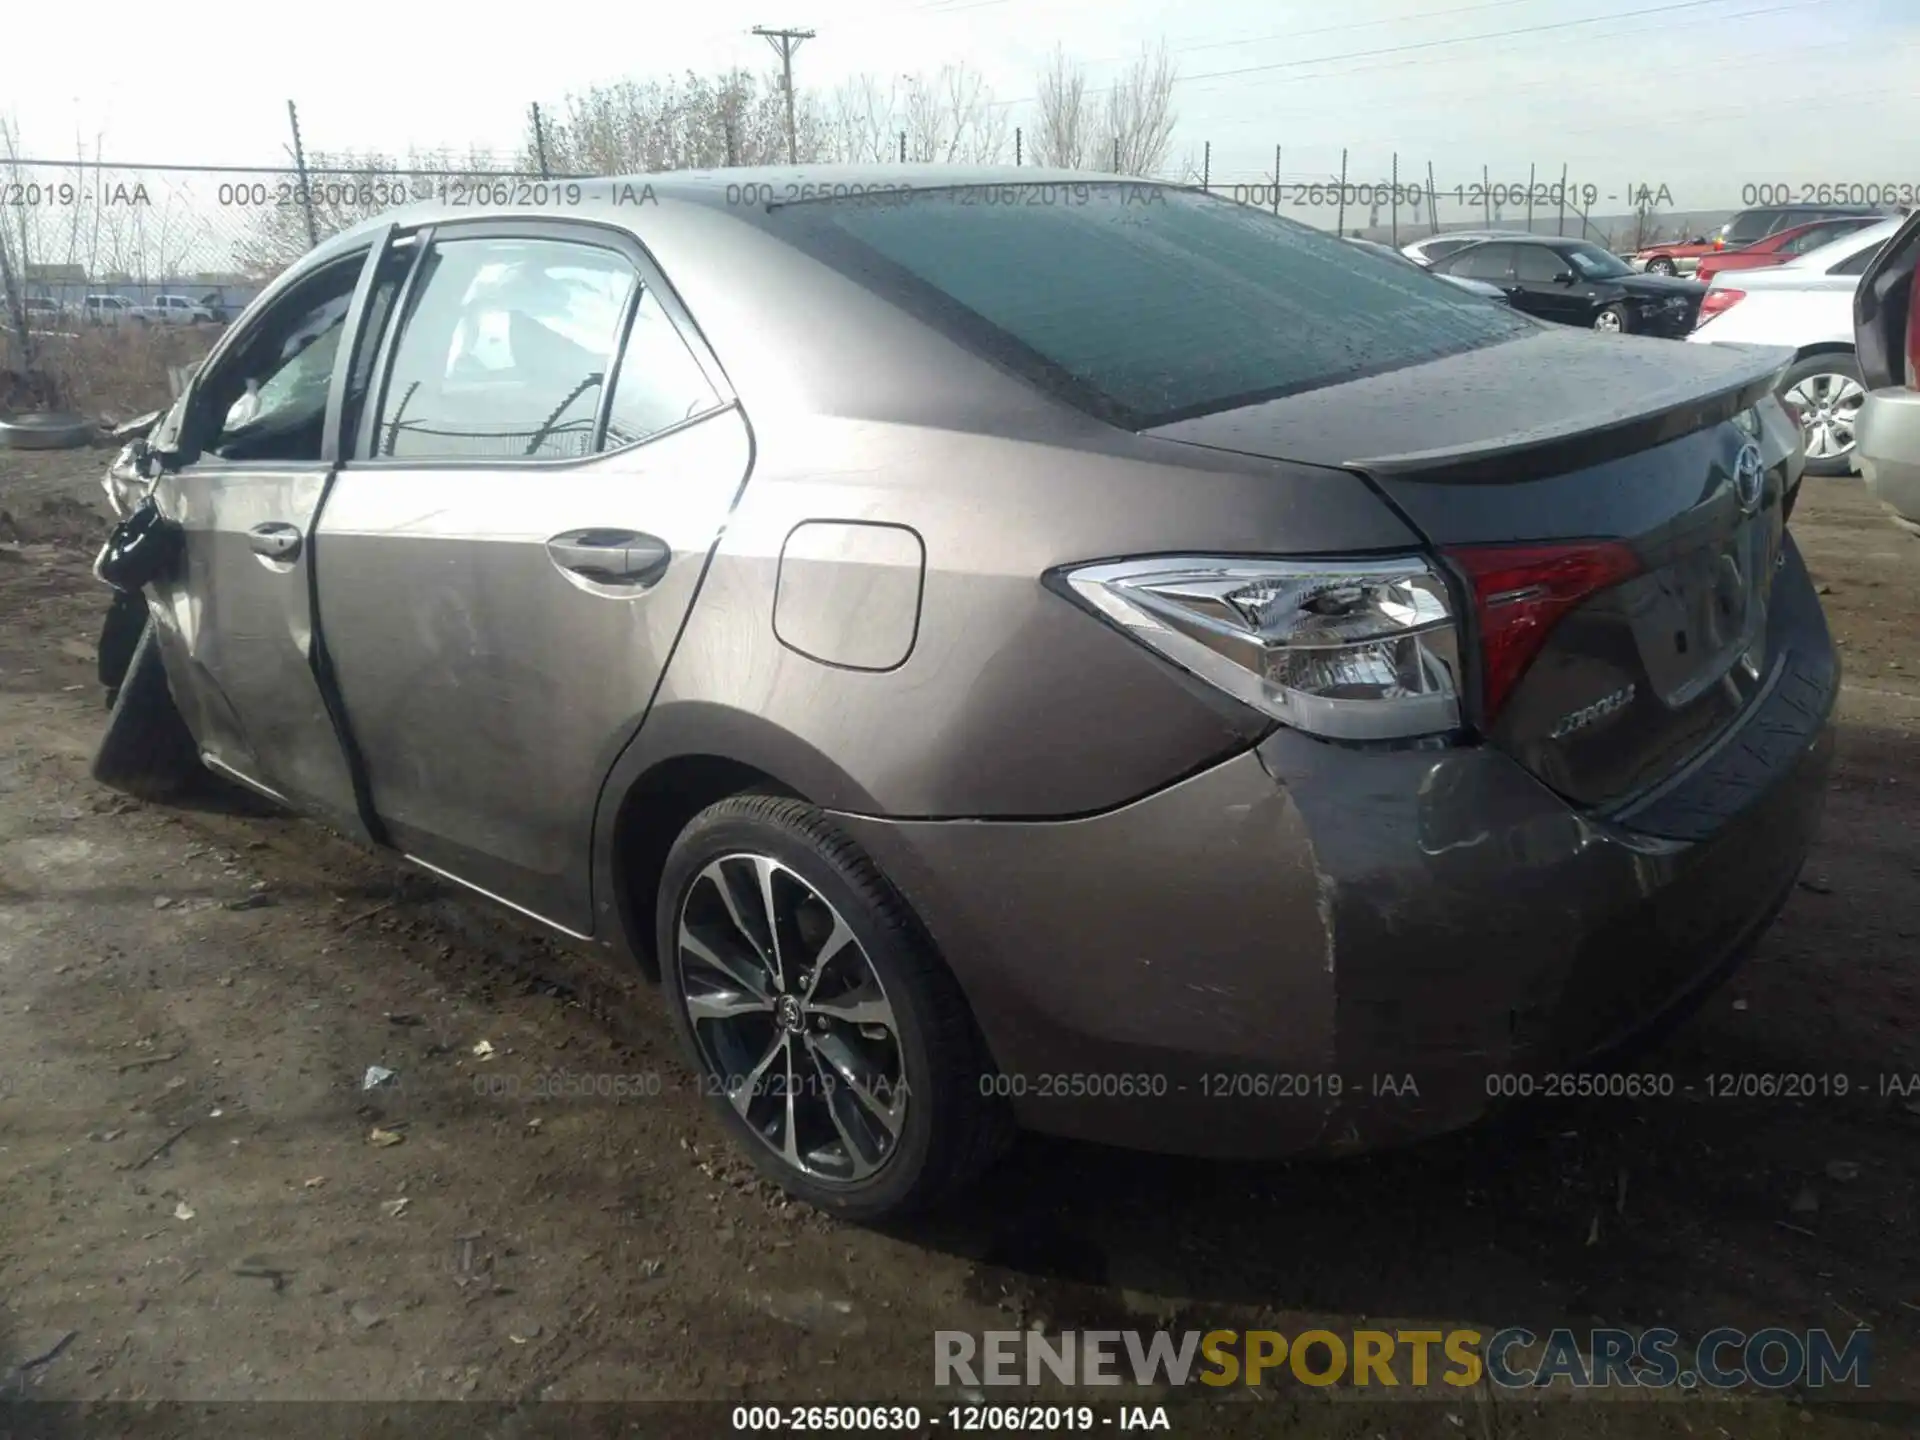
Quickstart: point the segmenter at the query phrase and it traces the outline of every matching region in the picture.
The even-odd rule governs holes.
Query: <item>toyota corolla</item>
[[[130,511],[97,567],[124,594],[101,667],[118,696],[95,773],[151,794],[202,766],[659,974],[667,1007],[720,1121],[781,1185],[832,1212],[869,1219],[931,1202],[979,1172],[1017,1126],[1187,1154],[1250,1156],[1379,1145],[1468,1123],[1521,1075],[1598,1063],[1684,1014],[1755,942],[1791,887],[1817,825],[1830,753],[1836,653],[1787,521],[1802,474],[1797,428],[1772,395],[1786,355],[1552,328],[1287,219],[1176,187],[1057,174],[893,167],[804,173],[739,171],[579,184],[564,209],[405,210],[323,243],[253,303],[109,483]]]

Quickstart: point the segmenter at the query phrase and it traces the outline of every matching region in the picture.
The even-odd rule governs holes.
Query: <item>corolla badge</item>
[[[1630,684],[1589,705],[1565,715],[1550,732],[1550,740],[1561,740],[1623,709],[1632,702],[1637,688]]]
[[[1733,484],[1737,501],[1743,514],[1751,514],[1759,509],[1764,490],[1765,469],[1759,447],[1751,441],[1743,444],[1735,460],[1733,470]]]

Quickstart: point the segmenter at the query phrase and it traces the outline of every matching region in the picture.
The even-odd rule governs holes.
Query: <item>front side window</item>
[[[202,448],[227,460],[319,461],[334,362],[365,256],[357,256],[330,264],[299,285],[264,314],[194,395],[195,432],[209,437]]]
[[[1567,247],[1563,253],[1578,273],[1588,279],[1626,278],[1634,274],[1632,267],[1615,255],[1599,246],[1588,242],[1581,242]]]
[[[618,341],[619,330],[637,276],[632,265],[617,252],[582,243],[520,238],[455,239],[438,242],[426,260],[413,303],[399,333],[374,436],[375,455],[408,459],[567,458],[589,454],[602,393]]]
[[[1566,261],[1554,250],[1544,245],[1516,246],[1515,276],[1521,283],[1550,284],[1567,268]]]

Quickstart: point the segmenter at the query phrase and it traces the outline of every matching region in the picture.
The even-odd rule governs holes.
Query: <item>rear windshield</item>
[[[1291,394],[1537,333],[1528,320],[1407,264],[1231,200],[1168,187],[1107,182],[919,191],[773,206],[769,222],[782,236],[971,347],[1106,420],[1135,430]]]
[[[1756,242],[1769,234],[1780,217],[1779,212],[1768,210],[1755,210],[1737,213],[1722,228],[1722,239],[1729,244]]]

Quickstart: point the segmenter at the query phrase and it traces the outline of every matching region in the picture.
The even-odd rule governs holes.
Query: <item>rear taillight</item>
[[[1460,547],[1446,552],[1472,581],[1478,624],[1483,676],[1482,691],[1483,726],[1490,724],[1561,618],[1596,594],[1638,573],[1642,565],[1630,547],[1617,542],[1591,542],[1571,545]]]
[[[1746,292],[1736,289],[1710,289],[1701,301],[1694,328],[1698,329],[1745,298]]]
[[[1447,582],[1419,557],[1341,561],[1258,560],[1179,556],[1083,566],[1060,575],[1069,594],[1175,665],[1257,710],[1304,732],[1340,740],[1403,740],[1455,731],[1461,723],[1459,630]]]

